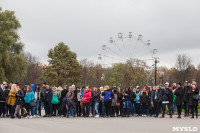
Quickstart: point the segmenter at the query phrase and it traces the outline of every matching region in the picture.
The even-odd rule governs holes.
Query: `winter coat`
[[[143,104],[147,104],[148,102],[148,95],[147,97],[146,92],[143,92],[141,96],[140,97],[140,103]]]
[[[14,106],[16,101],[16,95],[14,91],[12,89],[9,93],[9,95],[7,103],[9,105]]]
[[[124,95],[124,100],[127,101],[131,101],[132,92],[131,91],[127,91],[124,93],[128,95]]]
[[[24,92],[21,90],[19,90],[16,95],[16,105],[23,105],[24,99]]]
[[[176,89],[174,93],[175,97],[176,95],[175,101],[175,105],[182,105],[182,100],[184,93],[184,89],[183,91],[182,87],[180,87]]]
[[[63,89],[61,92],[61,102],[63,98],[65,98],[68,92],[68,89]]]
[[[192,88],[191,86],[188,90],[188,95],[189,99],[188,104],[190,106],[198,106],[198,100],[194,100],[193,98],[193,94],[199,94],[199,90],[198,86],[194,92],[193,93]]]
[[[140,103],[140,92],[139,92],[135,94],[137,95],[136,96],[135,101],[136,103]]]
[[[99,93],[93,95],[93,99],[94,103],[98,103],[100,100],[100,96],[101,92],[97,92]]]
[[[32,90],[30,93],[26,93],[25,98],[24,96],[25,103],[31,103],[29,102],[34,101],[35,95],[34,97],[34,92]]]
[[[132,92],[131,101],[131,103],[134,103],[135,101],[136,96],[135,92]]]
[[[40,100],[41,102],[44,101],[44,98],[46,87],[42,87],[40,90]]]
[[[81,92],[78,92],[77,95],[77,99],[80,103],[82,101],[82,97]]]
[[[112,92],[109,90],[107,90],[102,93],[102,94],[104,97],[104,101],[106,102],[111,101],[113,96],[114,96]]]
[[[168,88],[164,89],[166,90],[162,90],[162,101],[169,101],[169,103],[172,103],[173,101],[173,97],[172,90],[171,90]]]
[[[159,90],[155,91],[157,90],[153,90],[152,93],[151,98],[151,102],[159,102]]]
[[[188,91],[189,87],[192,87],[190,86],[185,86],[184,89],[183,102],[188,102]]]
[[[40,90],[41,89],[37,88],[34,93],[35,97],[35,100],[40,100]]]
[[[52,89],[46,89],[45,91],[44,100],[45,102],[49,102],[50,103],[52,101],[53,93]]]
[[[83,103],[89,103],[91,98],[91,89],[85,89],[83,96]]]
[[[115,105],[117,101],[117,94],[114,94],[114,99],[113,97],[111,106],[115,106]]]
[[[5,102],[6,100],[6,90],[3,90],[1,87],[0,90],[0,102]]]

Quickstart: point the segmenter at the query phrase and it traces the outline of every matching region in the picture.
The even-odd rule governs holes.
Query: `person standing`
[[[102,94],[104,97],[104,101],[106,113],[106,116],[109,118],[111,115],[111,108],[112,98],[113,94],[110,89],[109,86],[105,86],[105,87],[104,91],[105,90]]]
[[[188,92],[189,96],[189,100],[188,105],[190,106],[192,114],[192,117],[190,118],[194,118],[194,110],[196,113],[196,118],[198,118],[198,100],[196,99],[194,99],[194,95],[199,95],[199,90],[197,86],[196,85],[192,85],[192,88],[189,88]]]
[[[21,119],[21,109],[23,104],[24,94],[21,87],[19,86],[17,86],[16,100],[16,107],[14,115],[12,118],[15,118],[18,113],[18,118]]]
[[[148,99],[148,95],[145,88],[144,88],[141,93],[140,100],[141,106],[142,116],[147,116],[147,109]]]
[[[43,117],[52,117],[52,103],[51,103],[53,95],[53,92],[49,85],[46,85],[46,88],[44,96],[45,108],[45,116]]]
[[[10,107],[10,112],[9,110],[11,117],[13,117],[15,109],[16,96],[17,90],[17,85],[16,84],[12,84],[11,89],[8,96],[9,96],[8,99],[7,103]]]
[[[173,97],[172,90],[169,89],[169,84],[168,82],[165,83],[165,87],[162,91],[162,112],[163,110],[162,115],[160,118],[164,118],[165,117],[166,105],[168,107],[170,118],[172,118],[172,114],[171,105],[173,101]]]
[[[174,95],[176,96],[175,100],[175,104],[177,107],[178,113],[178,117],[176,118],[181,118],[182,106],[182,100],[184,93],[184,91],[182,87],[181,88],[181,83],[178,83],[177,85],[177,89],[175,90]]]
[[[66,108],[67,100],[66,96],[68,92],[68,87],[69,86],[65,85],[63,91],[62,89],[61,94],[62,108],[62,113],[63,117],[66,117],[67,112]]]
[[[100,98],[100,93],[101,95],[100,89],[94,88],[93,91],[94,95],[93,96],[94,105],[95,111],[95,117],[98,118],[99,116],[99,111],[98,110]]]
[[[58,105],[59,101],[58,96],[58,92],[56,87],[53,87],[52,92],[53,90],[53,95],[51,103],[52,103],[53,112],[53,116],[56,116],[57,114]]]
[[[38,106],[41,105],[40,102],[40,89],[38,84],[37,84],[35,89],[34,92],[35,97],[34,101],[36,105],[36,107],[34,109],[34,117],[42,116],[41,115],[41,107]]]
[[[2,114],[4,118],[6,115],[6,88],[4,83],[1,88],[0,86],[0,118]]]
[[[25,102],[25,106],[28,114],[26,118],[33,118],[34,112],[33,108],[34,109],[35,108],[30,106],[30,102],[34,102],[35,97],[34,94],[33,90],[29,87],[31,86],[27,86],[27,89],[26,94],[24,98]],[[31,111],[31,116],[30,113],[30,109]]]
[[[78,88],[77,86],[77,112],[76,112],[78,117],[82,116],[81,115],[81,111],[82,113],[81,107],[83,103],[82,104],[83,100],[82,102],[82,96],[80,90],[79,86]]]
[[[89,86],[87,86],[84,92],[83,97],[83,115],[84,117],[88,117],[89,115],[89,110],[91,95],[91,88],[90,90]]]

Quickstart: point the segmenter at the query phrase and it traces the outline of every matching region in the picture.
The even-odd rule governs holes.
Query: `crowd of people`
[[[23,87],[17,83],[13,84],[4,82],[0,87],[0,117],[21,118],[51,117],[60,116],[68,118],[69,117],[123,117],[140,116],[144,117],[148,116],[158,118],[156,117],[164,118],[167,114],[171,119],[177,109],[178,118],[182,118],[181,117],[182,110],[184,110],[184,117],[189,117],[194,118],[195,114],[198,119],[198,107],[200,94],[199,89],[197,84],[194,79],[192,82],[186,81],[184,85],[181,85],[181,83],[174,83],[172,87],[167,81],[164,85],[160,84],[159,86],[147,86],[141,87],[137,86],[136,88],[128,87],[116,87],[110,88],[108,85],[100,87],[99,88],[86,86],[87,87],[77,87],[74,85],[70,86],[58,87],[50,86],[45,83],[41,84],[27,84]],[[44,109],[46,115],[42,115],[42,111],[40,111]]]

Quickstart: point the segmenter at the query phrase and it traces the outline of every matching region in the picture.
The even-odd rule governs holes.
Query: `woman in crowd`
[[[15,110],[16,95],[17,91],[17,85],[16,84],[12,84],[12,86],[8,96],[9,96],[8,99],[7,103],[10,107],[10,112],[9,110],[11,117],[13,117]]]
[[[91,88],[90,90],[89,86],[87,86],[84,92],[83,97],[83,117],[89,117],[89,110],[91,95]]]
[[[18,113],[18,118],[21,119],[21,110],[23,103],[24,99],[23,101],[24,95],[24,94],[21,87],[19,86],[17,86],[16,100],[16,107],[14,115],[12,118],[15,118],[17,115]]]
[[[99,108],[98,110],[100,98],[100,90],[96,88],[94,88],[93,91],[93,98],[95,110],[95,117],[98,118],[99,116],[99,110],[98,112]]]
[[[58,103],[59,103],[58,96],[58,92],[56,87],[53,87],[52,92],[53,90],[53,97],[51,103],[52,101],[52,105],[53,115],[51,116],[56,116],[57,115]]]
[[[177,88],[174,93],[176,97],[175,100],[175,105],[177,106],[178,112],[178,117],[176,118],[181,118],[182,106],[183,99],[182,101],[182,99],[184,94],[184,90],[182,88],[181,83],[176,84],[178,85]]]
[[[31,86],[27,86],[27,91],[25,97],[24,97],[26,109],[28,113],[27,117],[25,118],[33,118],[34,112],[34,106],[30,104],[33,104],[34,102],[35,97],[34,94],[33,90],[29,87]],[[30,116],[30,112],[31,110],[31,114]]]
[[[141,93],[140,98],[141,110],[142,116],[147,116],[147,110],[148,98],[148,94],[146,88],[144,88]]]
[[[75,117],[74,108],[75,110],[75,105],[73,100],[74,98],[74,92],[72,86],[71,87],[70,85],[69,90],[66,96],[67,100],[67,107],[66,105],[67,111],[67,118],[69,118],[69,114],[70,112],[71,116]]]

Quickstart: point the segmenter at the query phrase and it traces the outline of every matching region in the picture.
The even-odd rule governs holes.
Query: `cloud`
[[[193,59],[195,64],[199,63],[198,61],[199,53],[196,51],[200,49],[199,41],[200,43],[200,32],[199,28],[200,20],[200,1],[196,0],[191,1],[185,0],[163,0],[161,1],[155,0],[78,0],[34,0],[2,0],[1,5],[3,9],[14,10],[18,19],[21,23],[22,27],[20,30],[21,39],[25,45],[25,50],[30,52],[41,59],[41,61],[46,63],[48,50],[60,42],[63,42],[69,46],[71,50],[77,53],[79,59],[86,58],[97,59],[99,53],[101,53],[101,46],[107,43],[110,36],[116,36],[118,32],[122,32],[125,34],[132,31],[134,35],[142,34],[146,40],[151,40],[151,47],[158,49],[158,56],[160,56],[160,64],[171,66],[175,65],[175,58],[178,53],[188,53],[187,50],[191,51],[190,55]]]

